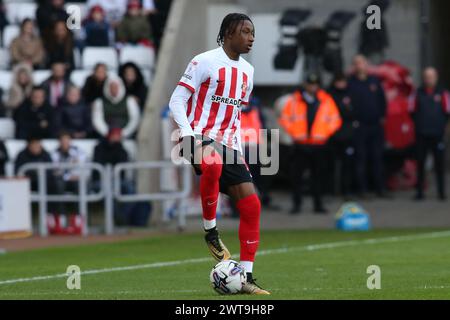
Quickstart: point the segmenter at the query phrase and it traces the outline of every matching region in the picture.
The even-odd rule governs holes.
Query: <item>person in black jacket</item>
[[[88,17],[84,23],[83,27],[85,34],[85,40],[84,45],[88,47],[105,47],[109,46],[110,42],[110,36],[111,28],[109,24],[106,20],[104,9],[99,5],[94,5],[90,10]]]
[[[126,90],[126,94],[135,98],[139,106],[141,111],[143,111],[146,100],[147,94],[148,89],[145,83],[144,78],[141,71],[135,63],[129,62],[120,66],[119,71],[119,77],[123,80]]]
[[[26,148],[19,153],[16,159],[15,164],[15,169],[16,175],[22,166],[28,163],[45,163],[52,162],[51,156],[42,146],[40,139],[36,137],[29,137],[27,140],[27,144]],[[36,170],[31,170],[26,172],[26,176],[30,179],[31,187],[32,192],[38,190],[38,178]],[[52,175],[50,170],[47,170],[47,185],[50,189],[52,185]]]
[[[366,58],[361,55],[356,55],[353,60],[353,66],[355,74],[351,76],[348,82],[350,97],[353,106],[356,123],[354,138],[356,157],[356,173],[359,195],[364,197],[368,189],[367,170],[369,159],[371,160],[371,174],[374,190],[379,197],[385,196],[384,188],[383,167],[384,137],[384,130],[383,126],[386,110],[386,100],[384,92],[379,79],[368,74],[368,63]]]
[[[98,63],[94,68],[93,72],[86,80],[84,85],[82,89],[82,95],[85,102],[90,105],[98,98],[103,97],[103,92],[104,84],[108,75],[108,70],[106,65],[102,63]]]
[[[0,177],[5,176],[5,166],[7,162],[9,159],[8,153],[5,145],[3,141],[1,139],[0,141]]]
[[[120,128],[111,128],[108,134],[107,138],[103,138],[94,150],[94,162],[96,162],[104,165],[108,164],[113,166],[119,163],[128,162],[129,160],[129,156],[122,143],[122,134]],[[145,226],[147,223],[151,210],[151,203],[147,202],[133,202],[129,203],[115,204],[115,219],[117,224],[122,225]],[[135,194],[136,192],[134,183],[123,175],[121,176],[121,190],[122,194]],[[99,183],[99,176],[94,174],[93,180],[94,186]]]
[[[433,155],[437,186],[438,196],[440,200],[446,200],[445,189],[445,160],[444,162],[445,151],[444,136],[450,113],[450,101],[448,92],[438,85],[438,73],[435,68],[429,67],[423,71],[423,85],[418,88],[411,111],[415,123],[416,133],[417,163],[418,161],[417,172],[418,180],[417,187],[416,200],[420,200],[424,199],[424,195],[425,163],[427,155],[431,151]]]
[[[16,123],[16,139],[26,139],[32,135],[42,139],[54,137],[54,109],[47,103],[46,98],[45,91],[41,86],[37,86],[33,87],[30,100],[26,100],[16,111],[14,115],[14,119]]]
[[[69,132],[71,137],[77,139],[85,139],[91,137],[92,132],[91,113],[89,106],[85,103],[81,97],[81,93],[79,88],[75,86],[69,86],[65,99],[63,100],[61,108],[57,111],[56,121],[57,133],[63,129]]]
[[[355,119],[354,110],[348,87],[348,82],[344,74],[336,74],[328,91],[334,99],[339,110],[342,121],[342,126],[334,135],[331,139],[330,143],[338,162],[338,169],[341,195],[346,198],[350,191],[354,175],[354,164],[355,150],[353,141],[354,135]]]
[[[111,128],[106,138],[102,138],[99,143],[94,149],[94,156],[93,158],[94,162],[104,165],[108,164],[113,166],[119,163],[128,162],[129,158],[128,154],[124,147],[122,143],[122,134],[120,128]],[[98,180],[98,177],[94,177],[93,181]]]
[[[52,36],[52,28],[57,21],[62,21],[66,22],[69,16],[64,7],[64,0],[48,0],[40,2],[36,11],[36,19],[39,30],[39,33],[43,40],[44,44],[48,42]]]

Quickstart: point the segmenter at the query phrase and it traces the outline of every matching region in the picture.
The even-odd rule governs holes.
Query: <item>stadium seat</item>
[[[8,49],[11,43],[20,33],[20,27],[17,25],[8,25],[4,28],[3,35],[3,47]]]
[[[9,91],[11,85],[12,79],[12,71],[0,70],[0,88],[5,92]]]
[[[117,53],[115,49],[110,47],[86,47],[82,54],[82,65],[83,69],[92,69],[98,63],[103,63],[107,65],[109,69],[114,70],[118,69],[118,60]]]
[[[71,83],[72,81],[77,87],[81,88],[84,86],[86,79],[91,73],[93,71],[87,70],[73,70],[70,76]]]
[[[37,3],[31,2],[11,2],[5,3],[6,12],[8,20],[10,24],[19,24],[26,18],[30,18],[35,19],[35,15],[37,7]]]
[[[80,50],[78,48],[74,48],[73,51],[74,59],[75,69],[80,69],[82,68],[81,55]]]
[[[154,49],[142,46],[126,46],[121,49],[120,56],[120,63],[123,64],[127,62],[133,62],[137,64],[140,68],[152,70],[154,66],[155,54]]]
[[[37,70],[33,72],[33,78],[34,84],[39,85],[50,77],[51,73],[51,71],[49,70]]]
[[[0,140],[5,140],[14,138],[15,134],[15,123],[12,119],[8,118],[0,118]]]
[[[5,69],[3,70],[9,69],[10,59],[10,57],[9,50],[4,48],[0,48],[0,69]]]

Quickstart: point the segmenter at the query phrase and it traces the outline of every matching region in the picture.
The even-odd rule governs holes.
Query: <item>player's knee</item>
[[[201,165],[202,174],[212,179],[219,179],[221,175],[222,167],[222,161],[219,155],[216,154],[205,157],[204,158]]]
[[[238,204],[238,209],[240,209],[241,218],[245,220],[259,220],[261,212],[261,203],[259,198],[256,193],[251,195],[241,200],[240,200]]]

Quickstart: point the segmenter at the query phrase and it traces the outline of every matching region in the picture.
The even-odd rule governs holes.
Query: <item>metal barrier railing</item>
[[[104,200],[105,204],[105,232],[110,235],[113,231],[113,218],[111,186],[111,168],[107,168],[97,163],[85,163],[81,164],[61,163],[28,163],[19,168],[18,175],[24,175],[29,171],[37,171],[38,187],[37,193],[33,192],[31,195],[31,201],[39,203],[39,233],[43,236],[48,236],[46,221],[47,211],[47,202],[78,202],[79,212],[82,218],[83,228],[83,235],[88,235],[88,203]],[[78,187],[78,194],[47,194],[47,188],[48,184],[46,171],[53,170],[66,170],[68,169],[76,170],[79,172]],[[88,193],[88,176],[93,170],[99,173],[101,183],[98,193]]]
[[[113,212],[113,201],[126,202],[164,200],[180,200],[178,219],[178,223],[180,227],[185,225],[186,208],[185,201],[191,193],[192,177],[192,173],[190,167],[186,165],[177,165],[169,161],[161,161],[157,162],[134,162],[117,164],[114,168],[114,176],[112,166],[108,165],[104,166],[97,163],[85,163],[81,164],[61,163],[28,163],[19,168],[18,175],[24,176],[26,172],[33,170],[37,172],[38,184],[38,191],[31,194],[31,201],[39,204],[39,233],[43,236],[48,236],[47,224],[47,202],[78,202],[79,212],[82,217],[83,227],[83,235],[88,235],[88,203],[104,200],[105,212],[105,230],[107,234],[112,234],[114,229]],[[155,169],[169,169],[172,168],[181,168],[182,172],[181,179],[183,186],[181,191],[162,192],[143,194],[122,194],[121,189],[122,177],[121,172],[128,170]],[[78,194],[47,194],[47,188],[48,184],[46,171],[53,170],[63,170],[67,169],[77,170],[79,172],[78,187]],[[92,171],[98,171],[101,182],[98,193],[88,193],[88,178]]]
[[[181,164],[180,166],[170,161],[156,161],[154,162],[133,162],[117,164],[114,168],[113,176],[114,180],[114,199],[120,202],[150,201],[157,200],[161,201],[168,200],[180,200],[178,216],[178,226],[181,227],[185,226],[186,212],[186,206],[185,201],[189,196],[191,192],[192,182],[192,171],[190,166]],[[121,191],[122,173],[131,170],[154,169],[173,169],[175,168],[182,169],[181,181],[182,181],[182,191],[172,191],[142,194],[123,194]]]

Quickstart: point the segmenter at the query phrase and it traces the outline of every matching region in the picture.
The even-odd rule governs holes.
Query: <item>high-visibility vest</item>
[[[260,140],[262,125],[260,118],[259,110],[255,107],[248,112],[241,112],[241,137],[242,143],[247,144],[259,144]]]
[[[285,130],[297,143],[317,145],[325,144],[328,140],[342,125],[342,120],[340,116],[339,111],[332,97],[323,90],[317,91],[317,97],[319,101],[319,106],[312,125],[310,125],[310,132],[308,132],[307,113],[307,104],[303,99],[300,91],[297,91],[288,98],[282,110],[279,120],[280,124]]]

